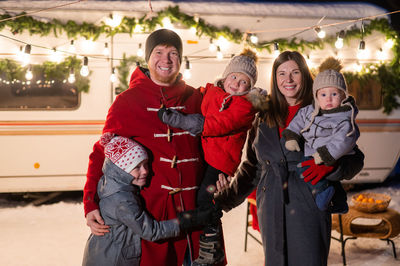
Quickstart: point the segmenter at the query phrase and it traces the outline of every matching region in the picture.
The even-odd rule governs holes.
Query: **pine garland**
[[[171,6],[159,12],[154,16],[147,19],[145,15],[139,18],[131,17],[124,17],[120,25],[116,28],[112,28],[103,22],[99,25],[84,22],[80,24],[70,20],[64,23],[56,19],[45,22],[37,20],[29,16],[23,16],[12,20],[8,20],[0,23],[0,31],[7,27],[14,34],[21,34],[26,31],[33,35],[47,36],[51,34],[55,36],[65,33],[68,37],[74,39],[79,36],[96,41],[102,33],[107,36],[111,36],[120,33],[127,33],[132,36],[137,25],[142,27],[143,32],[152,32],[158,25],[162,25],[162,18],[169,17],[173,23],[190,28],[191,27],[196,28],[196,34],[200,37],[204,36],[215,39],[221,36],[234,43],[241,43],[246,35],[238,29],[231,29],[227,26],[219,27],[206,23],[203,19],[183,13],[179,10],[179,6]],[[396,98],[400,93],[399,79],[400,75],[400,42],[397,32],[392,29],[386,19],[375,19],[364,25],[363,37],[367,36],[376,31],[383,33],[387,39],[394,39],[394,45],[392,49],[394,55],[393,59],[389,64],[376,66],[379,71],[373,71],[369,73],[348,74],[349,78],[356,78],[362,80],[368,78],[377,80],[382,85],[384,113],[389,113],[393,110],[399,107],[400,105]],[[254,44],[247,40],[248,45],[260,51],[265,50],[271,51],[275,42],[279,43],[279,47],[280,51],[289,50],[296,50],[303,53],[306,49],[324,49],[326,44],[333,47],[336,40],[336,36],[327,36],[326,38],[313,41],[309,41],[301,40],[296,38],[288,39],[281,38],[262,42]],[[356,27],[347,31],[343,42],[347,43],[352,39],[361,39],[361,31]],[[7,75],[18,75],[12,72],[16,67],[12,63],[8,62],[9,69],[6,68]],[[121,90],[126,85],[127,77],[120,75],[120,82]],[[125,57],[119,64],[136,63],[135,59],[129,59]],[[10,14],[0,15],[0,20],[10,18]],[[121,68],[122,72],[126,71],[126,66]],[[88,90],[85,86],[82,87],[82,91]],[[0,65],[5,63],[0,61]]]

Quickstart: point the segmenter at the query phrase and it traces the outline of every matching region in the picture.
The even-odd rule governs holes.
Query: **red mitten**
[[[304,179],[305,182],[310,182],[311,180],[311,184],[314,185],[318,183],[321,179],[329,173],[333,171],[334,167],[335,166],[328,166],[323,164],[319,165],[315,164],[315,162],[313,158],[311,159],[303,162],[300,164],[300,168],[307,167],[303,172],[302,170],[302,175]]]

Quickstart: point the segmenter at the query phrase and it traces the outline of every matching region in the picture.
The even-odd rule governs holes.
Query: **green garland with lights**
[[[119,65],[115,68],[117,68],[118,77],[119,81],[119,85],[116,89],[116,93],[118,94],[128,89],[129,88],[130,68],[133,66],[138,64],[144,67],[146,67],[147,66],[142,58],[135,56],[126,57],[126,54],[124,53]]]
[[[45,22],[37,20],[29,16],[24,16],[9,20],[0,23],[0,31],[7,27],[14,34],[20,34],[27,31],[32,35],[46,36],[52,34],[56,36],[64,33],[70,38],[75,38],[81,36],[87,39],[97,40],[100,35],[103,34],[110,36],[120,33],[134,34],[135,28],[137,25],[141,26],[143,32],[152,32],[158,25],[162,25],[162,19],[166,17],[170,18],[171,22],[188,28],[192,27],[196,28],[196,33],[199,37],[204,36],[215,39],[221,36],[234,43],[241,43],[246,35],[238,29],[231,29],[227,26],[219,27],[206,23],[203,19],[183,13],[179,10],[179,6],[171,6],[159,12],[154,16],[149,18],[145,15],[139,18],[131,17],[123,17],[121,24],[117,27],[113,28],[107,25],[103,22],[99,25],[84,22],[80,24],[70,20],[64,23],[58,20],[54,19]],[[356,74],[345,74],[349,79],[356,78],[361,80],[374,79],[378,81],[382,85],[384,113],[389,113],[400,106],[395,96],[400,96],[400,87],[399,83],[400,71],[400,40],[396,31],[393,30],[386,19],[375,19],[364,25],[363,37],[367,36],[376,31],[383,33],[387,39],[394,39],[394,45],[392,49],[394,56],[392,61],[388,64],[376,66],[378,70],[367,73],[363,72]],[[306,49],[323,49],[327,44],[333,47],[337,36],[327,36],[326,38],[313,41],[306,41],[295,38],[289,39],[282,38],[261,42],[254,44],[247,40],[248,45],[258,50],[265,50],[272,51],[274,43],[279,43],[279,47],[280,51],[289,50],[296,50],[303,53]],[[125,58],[120,61],[119,77],[121,89],[125,89],[128,76],[127,71],[129,63],[136,63],[135,59]],[[347,31],[343,42],[347,43],[352,39],[361,39],[361,33],[359,28],[355,27]],[[13,17],[7,13],[0,16],[0,20]],[[82,91],[88,90],[83,86]],[[6,69],[6,71],[11,73],[11,70]]]
[[[33,65],[31,70],[33,75],[37,77],[44,77],[45,81],[50,81],[55,80],[60,81],[67,80],[70,74],[70,70],[73,69],[75,76],[75,81],[74,83],[78,90],[82,92],[89,92],[89,77],[82,77],[79,73],[81,66],[81,60],[71,56],[66,58],[63,62],[57,63],[47,61],[42,64],[37,64]],[[1,74],[0,78],[11,82],[15,80],[26,81],[25,74],[28,69],[28,65],[24,67],[16,61],[11,59],[0,59],[0,72]]]

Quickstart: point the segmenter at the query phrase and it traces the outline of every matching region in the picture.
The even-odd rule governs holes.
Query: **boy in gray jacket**
[[[324,164],[333,168],[336,162],[341,156],[352,153],[360,134],[357,126],[355,120],[358,110],[352,97],[348,95],[346,83],[343,75],[340,73],[341,65],[339,61],[333,58],[329,58],[320,65],[320,72],[316,77],[313,84],[313,88],[314,104],[300,109],[289,125],[282,134],[286,141],[285,146],[289,151],[300,151],[300,144],[304,139],[304,156],[308,157],[313,156],[315,164]],[[319,209],[324,210],[332,208],[332,212],[346,213],[348,209],[347,202],[342,199],[346,199],[345,193],[340,184],[323,179],[323,174],[321,173],[320,177],[315,179],[310,183],[307,177],[308,173],[306,169],[301,175],[310,187],[315,197],[316,203]],[[335,201],[342,206],[332,206],[331,201],[335,200],[333,197],[335,193],[341,193],[342,201]],[[301,163],[301,167],[310,167],[309,161]]]
[[[103,167],[103,175],[98,184],[97,192],[100,200],[99,205],[101,213],[106,225],[110,226],[110,232],[102,236],[90,235],[85,248],[82,266],[99,266],[103,265],[130,266],[139,265],[141,256],[141,238],[151,241],[178,236],[182,231],[201,226],[212,220],[217,220],[222,216],[222,212],[217,208],[210,208],[206,210],[197,209],[178,213],[178,218],[159,222],[153,219],[145,210],[140,197],[140,189],[148,182],[148,156],[146,150],[136,142],[131,139],[106,133],[101,138],[101,143],[104,147],[104,153],[106,157]]]

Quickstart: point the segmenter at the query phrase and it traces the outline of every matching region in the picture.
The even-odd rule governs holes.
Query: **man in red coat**
[[[150,214],[157,220],[165,220],[175,218],[178,212],[195,208],[196,190],[201,180],[203,173],[203,162],[201,157],[199,139],[182,130],[170,127],[158,119],[157,112],[161,106],[177,109],[185,113],[200,113],[201,95],[199,91],[185,84],[179,73],[182,56],[182,42],[180,38],[175,32],[165,29],[161,29],[150,34],[146,41],[146,59],[149,69],[137,67],[131,77],[129,89],[119,95],[110,108],[106,120],[103,133],[109,132],[122,136],[131,138],[146,147],[149,155],[152,177],[149,185],[142,190],[145,206]],[[183,265],[185,253],[192,259],[198,257],[199,232],[193,232],[181,237],[155,242],[142,241],[142,254],[141,265]],[[102,175],[102,167],[104,159],[103,147],[97,141],[90,156],[89,165],[83,199],[87,223],[94,235],[102,235],[108,232],[108,226],[104,224],[98,209],[96,194],[97,184]]]

